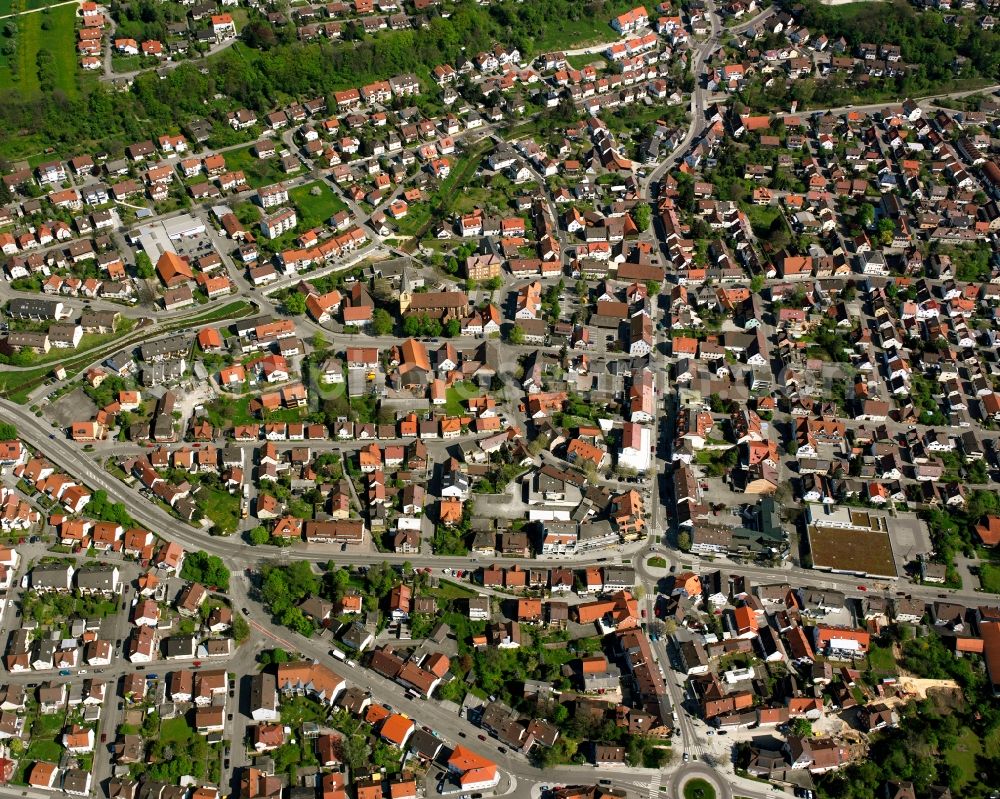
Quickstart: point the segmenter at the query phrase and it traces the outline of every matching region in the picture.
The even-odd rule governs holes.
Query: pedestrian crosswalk
[[[657,769],[652,779],[649,790],[650,799],[657,799],[659,796],[662,777],[662,772]]]

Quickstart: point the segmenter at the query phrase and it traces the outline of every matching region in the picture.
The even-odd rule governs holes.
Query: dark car
[[[487,739],[485,735],[479,733],[478,738],[481,741],[486,741]]]

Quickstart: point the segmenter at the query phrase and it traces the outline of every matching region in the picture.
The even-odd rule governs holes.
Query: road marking
[[[282,644],[290,650],[295,651],[298,649],[295,645],[277,635],[267,628],[251,619],[249,621],[250,626],[267,636]]]
[[[656,770],[649,787],[649,796],[654,799],[659,795],[662,777],[662,771]]]

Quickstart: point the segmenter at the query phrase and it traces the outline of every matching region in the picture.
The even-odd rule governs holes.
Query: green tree
[[[691,550],[692,543],[690,533],[686,531],[681,531],[678,535],[678,547],[681,551],[688,552]]]
[[[352,772],[360,772],[361,769],[368,765],[371,749],[364,735],[354,734],[352,735],[344,736],[341,741],[342,753],[344,762],[350,767]]]
[[[252,545],[259,546],[267,543],[270,539],[270,534],[267,529],[262,526],[258,526],[249,532],[249,540]]]
[[[141,279],[146,279],[151,278],[155,275],[155,270],[150,258],[144,251],[138,251],[136,257],[136,275]]]
[[[866,228],[870,228],[874,224],[876,213],[875,206],[867,202],[861,205],[857,213],[857,219],[859,224]]]
[[[376,336],[385,336],[389,335],[393,332],[394,324],[393,319],[387,311],[381,308],[374,310],[373,316],[372,327],[373,331]]]
[[[306,297],[300,292],[296,290],[292,290],[283,300],[282,304],[287,313],[294,315],[303,315],[306,311]]]
[[[241,644],[249,637],[250,629],[247,620],[241,615],[234,615],[232,628],[233,632],[233,636],[237,644]]]
[[[632,216],[637,228],[641,232],[648,230],[651,224],[652,210],[648,203],[640,203],[635,206],[632,211]]]
[[[519,325],[515,324],[508,330],[508,342],[514,345],[520,345],[524,343],[524,333],[523,328]]]
[[[207,586],[214,586],[223,591],[228,590],[230,577],[230,573],[220,557],[201,551],[187,553],[184,559],[181,574],[183,579],[201,583]]]
[[[455,319],[450,319],[444,326],[443,331],[444,337],[453,338],[461,334],[461,324],[459,320]]]
[[[789,732],[793,735],[806,738],[812,736],[813,730],[811,722],[807,718],[800,717],[789,722]]]

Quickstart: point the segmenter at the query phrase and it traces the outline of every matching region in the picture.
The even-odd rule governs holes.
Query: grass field
[[[17,51],[12,57],[0,59],[0,88],[13,88],[23,95],[34,95],[58,89],[69,97],[75,97],[78,91],[75,37],[75,5],[66,5],[49,11],[22,15],[18,18]],[[9,6],[11,0],[0,0]],[[16,59],[16,72],[12,69],[15,65],[11,61]]]
[[[227,169],[231,171],[240,170],[244,172],[250,187],[257,188],[279,182],[288,176],[280,169],[279,158],[258,159],[251,152],[252,145],[224,152]]]
[[[32,741],[27,750],[26,758],[30,760],[39,760],[58,763],[62,754],[63,748],[59,743],[54,740],[39,740],[37,739]]]
[[[872,671],[879,674],[889,675],[894,674],[898,671],[894,655],[890,647],[872,646],[869,650],[868,657],[868,661]]]
[[[983,591],[996,594],[1000,594],[1000,566],[993,563],[982,563],[979,568],[981,587]]]
[[[945,760],[960,772],[959,790],[974,779],[976,775],[976,757],[982,753],[982,745],[976,733],[970,729],[965,729],[959,734],[955,745],[945,752]]]
[[[186,718],[182,715],[171,719],[163,720],[160,725],[160,739],[166,743],[176,743],[183,742],[193,737],[195,733],[187,722]]]
[[[424,589],[422,593],[439,599],[448,601],[458,599],[466,599],[472,596],[477,596],[476,592],[466,588],[465,587],[447,580],[440,580],[438,587]]]
[[[581,19],[577,20],[565,19],[561,25],[549,25],[539,37],[529,39],[530,44],[525,48],[530,55],[555,50],[578,48],[593,43],[616,41],[618,37],[616,33],[610,26],[609,21],[620,14],[635,7],[631,0],[616,0],[605,4],[599,16],[593,19]]]
[[[566,61],[572,67],[579,69],[596,63],[602,65],[606,64],[605,60],[600,53],[585,53],[566,57]]]
[[[288,196],[297,209],[299,225],[306,228],[314,227],[327,223],[332,215],[348,207],[329,185],[322,181],[316,181],[291,190]],[[314,189],[318,189],[318,194],[313,194]]]
[[[779,207],[775,206],[765,206],[751,205],[747,211],[748,217],[754,231],[759,234],[766,233],[775,219],[781,215],[781,211]]]
[[[444,408],[446,412],[449,416],[461,416],[467,414],[467,409],[465,405],[465,401],[473,397],[479,396],[480,393],[475,383],[470,381],[466,381],[456,384],[446,390],[446,402]]]
[[[396,223],[401,234],[420,237],[428,231],[433,216],[442,220],[448,217],[454,210],[464,193],[463,187],[475,173],[485,152],[490,148],[488,140],[477,143],[454,164],[448,176],[433,193],[428,201],[411,207],[406,217]]]
[[[224,534],[230,534],[236,530],[240,517],[240,500],[238,496],[231,495],[227,492],[203,486],[195,494],[198,505],[205,517],[211,520],[217,529]]]

